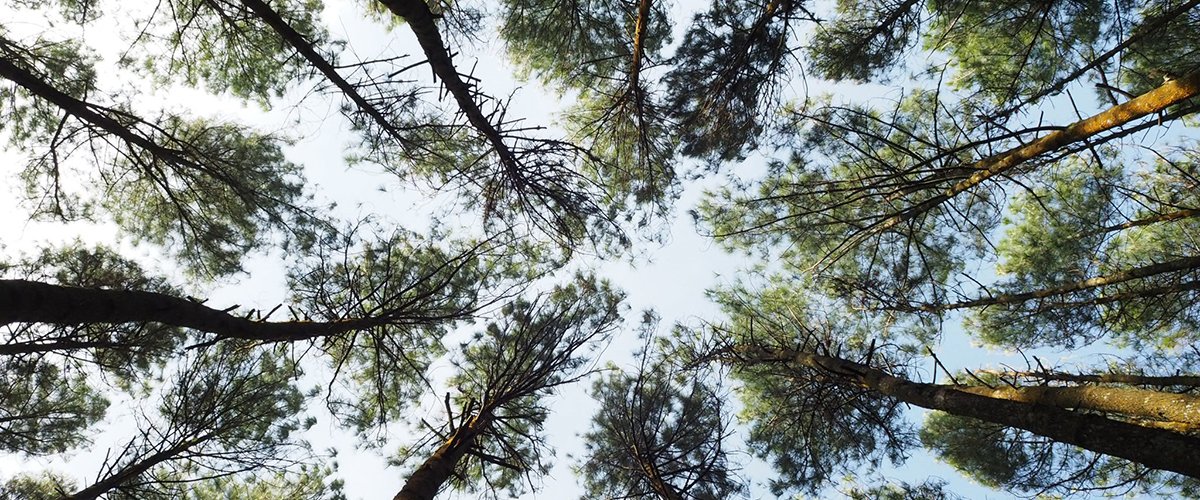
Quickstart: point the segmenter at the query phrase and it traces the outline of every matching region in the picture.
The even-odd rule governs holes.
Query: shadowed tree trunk
[[[88,289],[23,280],[0,280],[0,325],[19,322],[65,325],[100,323],[113,324],[139,322],[153,322],[215,334],[219,337],[266,341],[288,341],[315,338],[384,325],[425,323],[452,318],[396,310],[371,317],[326,322],[310,321],[287,321],[271,322],[230,315],[230,309],[220,310],[206,306],[199,302],[161,293],[131,290]],[[0,354],[15,354],[85,346],[31,343],[24,344],[0,345]]]
[[[514,154],[505,142],[501,133],[484,114],[475,98],[478,93],[471,91],[471,86],[463,81],[453,63],[449,52],[439,32],[434,15],[424,0],[377,0],[394,14],[404,19],[414,33],[434,72],[454,98],[460,110],[474,129],[484,137],[499,157],[502,164],[510,177],[517,178],[518,170],[518,162]]]
[[[242,0],[242,4],[251,10],[319,71],[364,113],[371,117],[387,134],[397,140],[402,146],[411,147],[411,142],[401,134],[401,130],[394,124],[376,107],[366,100],[355,87],[343,78],[332,64],[318,53],[310,41],[295,29],[263,0]],[[219,6],[213,5],[214,10]]]
[[[480,414],[473,417],[464,425],[455,430],[442,446],[441,446],[414,470],[400,491],[394,496],[393,500],[432,500],[446,481],[454,474],[458,464],[476,444],[476,438],[490,426],[492,421],[490,410],[481,410]]]
[[[858,386],[912,405],[1025,430],[1060,442],[1139,463],[1152,468],[1165,470],[1200,478],[1200,439],[1166,430],[1145,427],[1092,414],[1078,413],[1054,407],[991,397],[964,391],[963,387],[912,382],[866,365],[840,358],[790,350],[744,347],[736,349],[738,360],[750,363],[787,363],[821,371],[841,382]]]

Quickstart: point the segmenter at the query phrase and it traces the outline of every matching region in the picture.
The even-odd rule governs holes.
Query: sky
[[[185,88],[145,89],[146,105],[181,106],[296,136],[297,140],[287,155],[305,166],[305,174],[319,201],[338,201],[337,215],[351,219],[372,213],[418,231],[428,223],[424,216],[444,204],[446,195],[400,183],[379,168],[366,165],[350,166],[345,159],[346,145],[355,141],[338,112],[338,97],[308,96],[301,106],[276,106],[267,111],[253,104]],[[629,327],[605,349],[603,360],[629,366],[631,353],[638,345],[633,329],[641,310],[654,308],[663,319],[663,330],[673,323],[718,318],[719,310],[705,298],[705,290],[732,281],[751,263],[748,257],[725,254],[712,240],[699,235],[686,211],[697,203],[703,190],[728,181],[719,175],[690,185],[679,199],[665,245],[647,245],[636,263],[583,261],[579,265],[613,281],[628,292]],[[163,272],[185,280],[159,252],[118,239],[115,229],[108,224],[49,224],[26,221],[13,196],[0,196],[0,226],[6,256],[75,238],[97,242],[119,242],[120,248]],[[357,450],[353,436],[335,427],[319,403],[311,405],[320,422],[307,435],[315,449],[337,448],[340,471],[349,498],[390,498],[403,483],[403,470],[385,466],[385,456],[395,449]],[[551,406],[556,410],[546,425],[557,459],[550,475],[540,480],[540,489],[523,497],[533,499],[578,498],[583,494],[570,470],[581,450],[577,437],[587,430],[594,403],[586,394],[587,382],[564,389]],[[498,43],[465,48],[456,61],[461,70],[476,64],[474,74],[490,95],[514,95],[509,110],[537,124],[552,125],[562,99],[533,82],[515,79]],[[93,476],[107,449],[131,435],[128,416],[136,402],[117,400],[92,447],[57,458],[26,459],[0,455],[0,477],[47,467],[64,471],[84,483]],[[211,303],[268,309],[287,300],[281,254],[277,252],[250,256],[247,275],[226,280],[208,290]],[[380,23],[365,21],[356,2],[328,1],[325,18],[335,37],[349,40],[348,50],[368,59],[386,45],[419,59],[420,50],[405,28],[388,31]],[[951,490],[971,498],[1007,498],[1004,494],[982,489],[919,451],[902,468],[884,468],[883,475],[915,483],[933,475],[949,481]],[[950,367],[975,366],[974,360],[1023,365],[1019,354],[993,351],[974,346],[953,327],[946,332],[939,354]],[[852,92],[856,98],[895,98],[891,89],[873,86],[827,86],[811,79],[793,82],[793,92]],[[759,484],[751,490],[753,498],[772,498],[762,484],[772,474],[766,465],[743,454],[734,458],[745,465],[742,474]],[[111,56],[123,31],[93,27],[86,34],[98,51]],[[756,156],[725,170],[749,178],[763,172],[763,157]],[[12,180],[20,164],[20,153],[9,151],[0,156],[0,175]],[[675,4],[677,24],[683,26],[697,4],[694,0]],[[398,444],[417,435],[399,425],[387,429]],[[4,22],[12,30],[40,30],[32,19],[28,23]],[[318,383],[328,371],[312,365],[307,377]],[[430,418],[437,418],[438,404],[425,405]],[[307,92],[295,91],[283,99],[297,99]],[[7,181],[3,188],[14,192],[20,187]],[[921,411],[913,410],[912,422],[920,422]]]

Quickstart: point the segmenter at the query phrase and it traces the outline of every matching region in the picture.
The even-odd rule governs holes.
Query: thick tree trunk
[[[1177,386],[1200,386],[1200,376],[1192,375],[1157,376],[1116,373],[1088,374],[1074,374],[1058,372],[1018,372],[990,371],[986,372],[1004,377],[1015,376],[1046,381],[1054,381],[1078,383],[1109,384],[1117,384],[1166,387]]]
[[[652,0],[640,0],[638,10],[638,16],[636,22],[633,41],[631,69],[629,74],[630,86],[635,92],[639,92],[642,62],[644,55],[644,45],[649,22]],[[641,108],[641,104],[639,100],[639,112]]]
[[[643,471],[653,491],[663,500],[683,500],[683,498],[676,489],[664,480],[661,475],[657,466],[652,463],[647,462],[642,464]]]
[[[912,382],[862,364],[839,358],[789,350],[771,350],[749,347],[738,349],[738,359],[751,363],[785,362],[821,371],[835,378],[917,406],[1024,430],[1056,441],[1139,463],[1151,468],[1160,469],[1200,478],[1200,439],[1166,430],[1148,428],[1091,414],[1078,413],[1054,407],[989,397],[964,391],[960,387]]]
[[[410,476],[400,491],[394,496],[393,500],[432,500],[444,484],[453,474],[459,463],[467,454],[474,445],[476,439],[491,423],[491,416],[482,412],[453,432],[447,441],[425,460]]]
[[[1058,386],[1003,387],[993,388],[974,386],[960,386],[958,390],[988,397],[1068,409],[1082,409],[1123,415],[1143,419],[1181,423],[1200,430],[1200,397],[1193,395],[1124,387],[1075,386],[1066,387]]]
[[[389,323],[393,318],[379,317],[329,322],[295,321],[276,322],[256,321],[235,316],[190,300],[160,293],[126,290],[89,289],[56,285],[24,280],[0,280],[0,325],[18,322],[69,325],[92,323],[116,324],[138,322],[153,322],[215,334],[221,337],[268,341],[289,341],[327,336]],[[0,346],[0,354],[18,354],[5,351],[6,347],[28,350],[28,346],[18,344],[11,346]]]

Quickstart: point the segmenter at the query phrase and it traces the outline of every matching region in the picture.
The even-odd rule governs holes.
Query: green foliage
[[[546,83],[554,83],[568,89],[596,90],[609,86],[608,80],[628,72],[633,58],[633,36],[638,15],[638,3],[613,0],[580,1],[576,0],[504,0],[500,23],[500,34],[505,40],[510,58],[524,71],[535,75]],[[641,48],[652,61],[658,52],[670,39],[670,18],[662,2],[652,2],[652,11],[645,33],[645,40]]]
[[[929,191],[955,182],[964,175],[960,165],[969,157],[967,148],[954,145],[966,140],[957,112],[938,102],[936,92],[916,92],[891,110],[830,104],[795,110],[797,151],[804,151],[785,161],[774,161],[758,183],[728,187],[709,194],[698,210],[702,220],[726,248],[778,258],[791,276],[806,284],[813,282],[834,296],[849,297],[868,307],[903,307],[895,302],[941,302],[967,262],[987,249],[986,235],[1000,222],[992,194],[985,191],[933,208],[928,215],[872,233],[871,228],[902,212],[904,206],[924,201]],[[852,248],[848,242],[862,240]],[[939,121],[926,119],[932,113]]]
[[[86,370],[85,364],[93,365],[112,377],[108,380],[120,388],[130,391],[146,385],[146,378],[164,365],[187,336],[178,328],[157,324],[121,324],[43,325],[24,324],[10,326],[4,339],[5,345],[15,349],[25,346],[47,345],[46,349],[33,349],[30,354],[14,354],[10,359],[16,363],[36,363],[35,371],[45,369],[57,372],[57,368],[41,366],[49,361],[38,353],[54,349],[55,342],[79,343],[83,348],[61,358],[70,371]],[[76,242],[63,248],[44,247],[38,255],[26,257],[6,271],[4,278],[25,279],[78,287],[140,290],[180,296],[183,292],[168,284],[164,278],[150,274],[138,264],[105,247],[88,248]]]
[[[285,471],[265,474],[224,476],[198,482],[187,481],[187,477],[178,477],[182,482],[175,485],[166,485],[146,496],[130,497],[151,500],[274,500],[279,499],[314,500],[346,500],[340,480],[328,480],[335,471],[332,467],[303,465],[293,472]],[[139,495],[148,493],[139,491]],[[119,494],[115,498],[121,498]]]
[[[976,481],[991,487],[1000,488],[1024,495],[1065,494],[1080,491],[1102,491],[1108,494],[1130,494],[1135,493],[1160,495],[1164,498],[1196,498],[1196,480],[1174,474],[1152,470],[1127,461],[1089,452],[1022,431],[972,419],[933,411],[927,417],[920,431],[920,440],[937,456]]]
[[[1200,13],[1194,7],[1181,14],[1172,18],[1161,27],[1151,30],[1136,26],[1131,30],[1131,35],[1146,35],[1131,46],[1126,57],[1122,61],[1125,71],[1121,73],[1121,80],[1133,94],[1140,94],[1160,85],[1167,79],[1173,79],[1200,68],[1200,23]],[[1143,24],[1157,19],[1184,4],[1177,0],[1146,2],[1139,13],[1144,20]]]
[[[307,458],[307,445],[294,436],[314,424],[303,413],[306,396],[292,382],[302,374],[295,362],[261,348],[227,342],[191,354],[180,360],[180,366],[161,395],[156,417],[140,422],[142,428],[155,430],[131,439],[120,454],[109,459],[104,475],[92,487],[128,498],[173,496],[182,482],[227,476],[250,470],[282,469]]]
[[[138,44],[125,62],[133,65],[136,59],[141,59],[141,67],[161,84],[180,82],[192,86],[202,86],[215,93],[228,92],[243,99],[253,99],[265,107],[274,98],[279,97],[293,85],[315,73],[304,58],[299,56],[272,30],[262,24],[249,8],[237,1],[172,0],[154,12],[154,17],[145,21],[155,36],[144,38],[155,42]],[[318,0],[286,1],[270,0],[268,4],[312,45],[321,46],[328,38],[318,18],[324,5]]]
[[[1069,1],[1040,1],[1010,0],[995,2],[976,2],[961,0],[931,0],[928,7],[933,16],[926,39],[927,48],[947,51],[950,63],[956,70],[953,82],[956,86],[982,92],[989,100],[1002,105],[1041,91],[1071,70],[1077,54],[1097,53],[1095,45],[1106,35],[1107,23],[1114,15],[1114,3],[1101,0]],[[1126,2],[1116,2],[1118,12],[1127,9]]]
[[[0,56],[34,80],[12,88],[0,88],[0,99],[12,103],[11,120],[6,123],[13,148],[32,148],[29,162],[21,175],[35,217],[70,219],[90,216],[93,206],[103,206],[119,226],[135,239],[169,247],[190,270],[201,276],[221,276],[239,271],[243,255],[268,244],[268,234],[286,230],[292,241],[307,244],[318,226],[302,204],[306,202],[299,168],[284,158],[280,137],[255,132],[243,126],[217,120],[193,119],[169,113],[156,123],[145,122],[132,112],[131,103],[97,105],[83,99],[94,91],[94,68],[77,44],[36,42],[25,47],[0,37]],[[79,168],[78,161],[90,162],[91,168]]]
[[[364,439],[385,424],[399,419],[426,388],[425,371],[431,362],[446,352],[440,340],[458,320],[466,319],[492,300],[484,295],[498,289],[509,276],[487,253],[491,243],[439,245],[425,242],[410,233],[399,231],[378,241],[360,241],[353,233],[326,245],[288,276],[296,303],[314,320],[337,321],[349,318],[374,318],[377,324],[328,339],[323,350],[350,393],[331,401],[331,410]]]
[[[681,126],[682,152],[688,156],[726,160],[741,158],[759,144],[759,137],[772,121],[779,90],[787,79],[790,68],[788,42],[799,19],[807,13],[802,2],[774,1],[763,3],[750,0],[725,1],[718,0],[694,19],[675,55],[676,66],[665,76],[664,83],[669,90],[666,105]]]
[[[920,23],[922,2],[918,0],[838,0],[834,19],[817,27],[807,51],[815,72],[824,77],[833,80],[867,80],[897,63],[914,44]]]
[[[983,484],[993,487],[1011,486],[1018,478],[1021,467],[1033,463],[1023,447],[1009,447],[1005,445],[1004,434],[1015,432],[998,425],[939,412],[930,413],[920,431],[920,437],[924,445],[932,449],[940,458]]]
[[[946,483],[938,479],[931,479],[921,483],[913,484],[902,482],[892,482],[867,486],[854,484],[849,490],[843,492],[850,500],[958,500],[964,498],[951,492],[946,491]]]
[[[26,474],[18,475],[8,479],[0,485],[0,500],[59,500],[71,492],[74,488],[73,482],[60,475],[48,472],[43,472],[39,474]]]
[[[311,237],[308,216],[297,204],[304,202],[303,183],[299,167],[284,158],[279,138],[255,133],[233,124],[170,117],[155,127],[162,136],[156,137],[158,143],[177,145],[205,163],[180,168],[150,154],[130,152],[117,160],[106,176],[118,180],[108,183],[102,205],[112,213],[117,224],[140,240],[164,246],[174,251],[182,261],[203,275],[221,276],[241,270],[241,259],[246,253],[270,244],[268,234],[273,229],[286,229],[299,236],[305,245]]]
[[[577,470],[584,478],[585,498],[640,498],[652,496],[657,489],[653,481],[661,481],[683,498],[720,499],[743,496],[746,487],[735,474],[728,454],[723,445],[730,432],[721,397],[698,372],[672,376],[660,367],[643,365],[636,374],[614,370],[594,383],[591,395],[601,403],[593,417],[591,430],[583,436],[586,455]]]
[[[814,494],[846,474],[880,465],[884,460],[898,464],[905,459],[914,437],[899,402],[870,392],[855,384],[839,380],[820,370],[783,363],[733,363],[735,377],[741,384],[738,394],[743,406],[739,419],[749,426],[749,451],[772,464],[777,474],[769,483],[776,496],[790,491]],[[872,345],[890,343],[893,333],[886,321],[874,321],[835,309],[824,310],[817,298],[796,287],[779,287],[751,293],[745,290],[726,290],[715,297],[731,320],[729,328],[721,328],[723,345],[772,347],[779,346],[804,352],[837,353],[845,359],[861,360],[889,370],[902,366],[902,353],[875,351]]]
[[[1196,216],[1168,218],[1200,204],[1192,193],[1197,174],[1193,154],[1183,154],[1180,158],[1160,160],[1149,170],[1123,175],[1118,168],[1097,169],[1084,162],[1068,163],[1044,175],[1046,185],[1016,197],[1011,207],[1012,219],[997,249],[1001,279],[992,292],[997,295],[1052,288],[1097,277],[1114,276],[1133,270],[1200,254],[1194,236],[1200,232]],[[1194,336],[1198,323],[1194,301],[1195,268],[1186,268],[1056,296],[981,309],[970,315],[969,327],[984,341],[1007,346],[1048,345],[1071,346],[1110,335],[1121,343],[1155,349],[1172,350]]]
[[[472,458],[460,465],[461,479],[455,483],[456,488],[472,492],[504,490],[514,497],[524,490],[523,477],[545,474],[549,467],[546,457],[550,448],[543,433],[543,423],[551,410],[546,400],[561,387],[575,382],[590,373],[591,355],[607,342],[620,325],[623,294],[604,281],[588,276],[576,276],[573,282],[530,300],[519,298],[501,307],[501,318],[488,324],[464,348],[461,361],[455,361],[460,371],[447,382],[458,391],[454,399],[464,411],[491,415],[493,421],[482,435],[477,438]]]
[[[85,431],[104,416],[109,402],[89,384],[85,373],[67,373],[52,364],[35,360],[0,358],[0,421],[0,451],[32,455],[60,453],[73,449],[87,442]]]

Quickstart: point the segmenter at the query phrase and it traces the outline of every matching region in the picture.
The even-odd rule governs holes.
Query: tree
[[[921,383],[903,376],[905,353],[883,338],[864,346],[860,339],[836,337],[839,325],[804,325],[771,315],[777,312],[756,304],[739,306],[738,332],[717,333],[715,343],[700,355],[729,364],[746,383],[747,414],[754,420],[751,439],[761,454],[774,461],[782,476],[775,485],[778,491],[797,488],[812,489],[836,468],[850,468],[862,461],[877,463],[885,452],[892,462],[901,462],[913,441],[897,405],[905,403],[942,412],[930,417],[920,434],[921,440],[955,465],[990,485],[1029,491],[1067,489],[1083,484],[1093,489],[1118,488],[1191,488],[1190,483],[1199,473],[1184,458],[1197,449],[1196,429],[1183,411],[1198,404],[1194,395],[1114,386],[1041,386],[991,385],[975,376],[981,385]],[[1028,447],[1039,440],[1044,446],[1066,446],[1066,452],[1027,452],[997,443],[1011,442]],[[1139,465],[1177,473],[1188,478],[1138,469]],[[1091,451],[1096,459],[1079,458],[1080,449]],[[1173,398],[1183,399],[1158,407],[1158,401]],[[740,329],[758,325],[754,334]]]
[[[1196,424],[1198,212],[1194,123],[1200,100],[1200,0],[998,2],[859,0],[817,4],[790,0],[708,2],[511,0],[488,3],[377,0],[329,8],[310,0],[172,0],[145,6],[66,0],[22,0],[5,6],[0,36],[0,133],[19,166],[20,219],[116,229],[116,241],[20,244],[0,265],[0,449],[20,457],[67,455],[98,439],[97,424],[123,411],[133,411],[129,432],[92,478],[39,474],[1,478],[0,496],[101,498],[340,497],[336,465],[303,440],[312,414],[355,436],[342,441],[391,454],[407,476],[396,498],[431,498],[450,488],[497,497],[530,491],[554,460],[543,426],[558,404],[551,394],[596,373],[606,341],[620,337],[623,293],[603,279],[568,275],[618,257],[646,263],[635,239],[666,241],[676,200],[697,180],[725,180],[691,213],[725,249],[753,255],[744,275],[710,292],[724,317],[695,306],[706,327],[679,328],[659,355],[645,347],[637,372],[601,375],[592,387],[599,404],[579,467],[590,495],[704,498],[746,494],[765,482],[777,492],[827,493],[838,477],[863,477],[845,496],[951,497],[937,482],[887,482],[867,467],[902,461],[923,446],[981,482],[1019,493],[1128,490],[1194,495]],[[305,179],[340,169],[296,156],[309,115],[327,116],[349,165],[374,173],[382,191],[423,189],[429,218],[356,186],[337,199]],[[558,124],[535,122],[469,58],[496,40],[518,73],[557,94],[564,106]],[[1038,357],[1020,374],[972,358],[956,376],[934,355],[934,381],[918,369],[944,335],[961,335]],[[740,395],[748,454],[773,463],[774,476],[743,483],[733,469],[731,394]],[[1045,350],[1086,346],[1124,361],[1041,366]],[[739,383],[730,395],[714,386],[711,370],[732,370]],[[285,292],[269,300],[256,284],[272,272]],[[919,430],[909,405],[936,410]],[[250,125],[288,109],[288,122]],[[367,21],[333,18],[348,7]],[[174,93],[199,96],[200,105],[186,106]],[[326,376],[312,391],[304,372]],[[809,84],[838,94],[808,96]],[[418,413],[436,401],[438,417]]]
[[[1196,29],[1195,2],[1108,3],[1102,2],[871,2],[839,2],[831,21],[820,27],[803,54],[823,77],[885,82],[914,61],[895,52],[921,49],[931,66],[908,81],[899,98],[862,103],[835,96],[808,98],[785,111],[780,154],[759,180],[732,184],[712,192],[696,216],[726,248],[762,256],[768,278],[747,279],[717,293],[736,328],[719,332],[730,352],[756,345],[780,325],[796,333],[774,338],[769,356],[730,361],[742,365],[760,454],[775,462],[781,489],[808,489],[834,472],[855,472],[884,458],[899,460],[914,443],[906,420],[886,410],[898,401],[943,411],[939,436],[961,436],[980,428],[1013,441],[1041,440],[1049,451],[1010,456],[1014,465],[1034,470],[987,483],[1022,492],[1133,486],[1187,493],[1179,477],[1144,473],[1148,462],[1112,447],[1105,451],[1019,419],[1062,410],[1061,422],[1078,419],[1083,429],[1118,424],[1126,437],[1146,433],[1146,439],[1195,439],[1184,415],[1159,420],[1152,404],[1120,408],[1085,401],[1092,390],[1116,402],[1123,393],[1145,399],[1191,397],[1166,387],[1091,386],[1064,382],[925,385],[907,374],[916,356],[962,325],[976,340],[1013,349],[1074,348],[1103,341],[1120,355],[1169,366],[1191,367],[1195,354],[1185,348],[1194,334],[1194,253],[1192,125],[1197,101],[1194,51],[1183,49],[1181,58],[1153,59],[1170,37]],[[870,368],[916,391],[905,395],[861,378]],[[1172,130],[1151,146],[1136,138],[1139,132]],[[1036,457],[1058,456],[1066,466],[1040,467]],[[816,418],[839,425],[835,431],[805,422]],[[1181,472],[1173,460],[1149,467]],[[956,406],[963,393],[986,397]],[[1001,423],[998,413],[1023,415]],[[1175,401],[1167,412],[1191,405]],[[1142,349],[1143,358],[1123,349]],[[967,409],[977,403],[993,410]]]
[[[606,342],[620,322],[619,308],[622,297],[605,283],[578,276],[576,282],[530,301],[518,300],[505,306],[502,320],[488,325],[469,348],[464,351],[461,372],[449,381],[459,392],[453,400],[448,392],[445,397],[446,423],[434,429],[432,444],[441,443],[418,464],[394,499],[399,500],[431,499],[456,475],[455,488],[499,496],[497,490],[502,489],[514,494],[521,489],[521,476],[544,473],[546,469],[543,459],[547,446],[541,434],[541,426],[550,410],[543,400],[559,387],[574,382],[588,374],[586,352]],[[451,406],[458,406],[457,416]]]
[[[586,483],[588,498],[607,498],[714,499],[745,495],[745,485],[736,475],[726,443],[731,431],[722,397],[708,379],[711,375],[673,368],[668,359],[652,360],[660,355],[643,351],[635,354],[642,358],[636,372],[613,371],[593,384],[593,398],[599,400],[600,407],[593,418],[591,431],[584,435],[586,454],[579,469]],[[651,318],[647,327],[656,326],[657,318]]]

